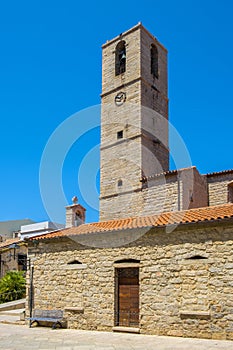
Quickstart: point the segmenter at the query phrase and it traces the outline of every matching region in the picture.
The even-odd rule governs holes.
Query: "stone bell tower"
[[[150,34],[139,22],[139,24],[115,38],[105,43],[102,47],[103,51],[102,68],[102,93],[101,130],[101,164],[100,205],[100,220],[114,219],[127,216],[126,206],[140,205],[140,194],[146,186],[143,178],[169,170],[168,128],[167,66],[167,51],[152,34]]]
[[[75,195],[72,199],[73,204],[66,207],[66,228],[70,227],[77,226],[81,225],[85,223],[85,214],[86,210],[82,205],[78,204],[78,199]]]

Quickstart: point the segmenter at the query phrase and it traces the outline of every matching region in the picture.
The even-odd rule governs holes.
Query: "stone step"
[[[20,309],[25,308],[26,299],[21,299],[14,301],[0,304],[0,312],[4,311]]]
[[[14,309],[16,310],[1,311],[0,314],[0,323],[11,324],[25,324],[24,317],[25,319],[25,309]]]
[[[0,311],[0,316],[4,315],[5,316],[19,316],[26,311],[25,310],[23,307],[23,309],[19,309],[4,311]]]

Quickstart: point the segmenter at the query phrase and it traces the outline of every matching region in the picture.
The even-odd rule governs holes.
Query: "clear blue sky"
[[[233,100],[233,2],[229,0],[190,0],[150,1],[127,0],[118,2],[104,1],[50,0],[1,1],[0,10],[0,27],[1,49],[0,62],[1,168],[0,194],[1,192],[0,221],[27,218],[40,221],[49,219],[41,201],[39,183],[39,169],[42,153],[50,136],[59,125],[71,115],[83,109],[100,103],[101,83],[101,45],[108,40],[140,22],[160,40],[169,51],[169,100],[170,120],[183,138],[188,149],[193,163],[203,173],[223,170],[233,168],[232,152]],[[66,157],[62,171],[63,186],[68,202],[75,193],[79,196],[81,204],[87,205],[77,189],[77,175],[80,162],[87,152],[99,143],[99,128],[83,139],[76,142]],[[87,221],[98,221],[98,212],[88,206]],[[64,217],[59,217],[59,222],[63,221]]]

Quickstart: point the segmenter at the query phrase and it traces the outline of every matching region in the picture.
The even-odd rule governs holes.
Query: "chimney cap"
[[[77,204],[78,202],[78,197],[76,196],[75,195],[72,199],[73,204]]]

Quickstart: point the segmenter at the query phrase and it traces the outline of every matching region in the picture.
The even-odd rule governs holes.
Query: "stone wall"
[[[115,184],[115,196],[107,198],[102,202],[101,209],[102,211],[101,216],[102,220],[116,219],[137,216],[155,215],[162,212],[178,210],[178,202],[179,198],[178,191],[179,191],[176,174],[172,174],[165,176],[158,176],[149,180],[144,189],[141,183],[142,189],[138,191],[133,191],[129,192],[125,196],[124,187],[124,176],[123,179],[123,184],[119,189]]]
[[[125,218],[133,216],[139,216],[154,215],[163,212],[182,210],[186,210],[192,208],[203,207],[208,206],[208,198],[206,178],[199,174],[199,173],[195,167],[193,167],[163,174],[149,178],[146,184],[141,184],[141,190],[137,191],[134,188],[125,195],[127,188],[124,184],[124,167],[122,167],[122,177],[123,181],[122,186],[118,187],[116,183],[117,180],[114,171],[108,181],[109,187],[109,195],[111,192],[115,195],[105,199],[101,206],[102,213],[101,214],[102,220]]]
[[[178,180],[180,183],[180,210],[185,210],[195,208],[208,206],[208,194],[207,187],[206,178],[201,175],[195,167],[191,167],[184,169],[178,170]]]
[[[211,174],[207,176],[208,190],[209,200],[209,204],[210,206],[223,204],[228,203],[229,199],[229,187],[228,189],[229,184],[233,181],[233,171],[228,171],[230,172],[225,172],[217,174],[218,173],[211,175]]]
[[[29,242],[29,256],[34,265],[34,307],[41,309],[64,309],[69,328],[111,331],[114,326],[115,290],[115,271],[114,262],[123,259],[133,259],[140,260],[139,274],[140,286],[140,333],[190,337],[198,337],[218,339],[233,339],[233,318],[232,314],[233,306],[233,285],[232,281],[233,273],[233,226],[213,225],[193,225],[179,227],[169,234],[165,229],[155,229],[148,232],[127,231],[116,234],[96,234],[77,237],[73,239],[65,238],[52,241],[43,241],[35,247]],[[119,245],[120,239],[120,233],[125,244],[124,246]],[[133,232],[136,240],[132,241]]]

